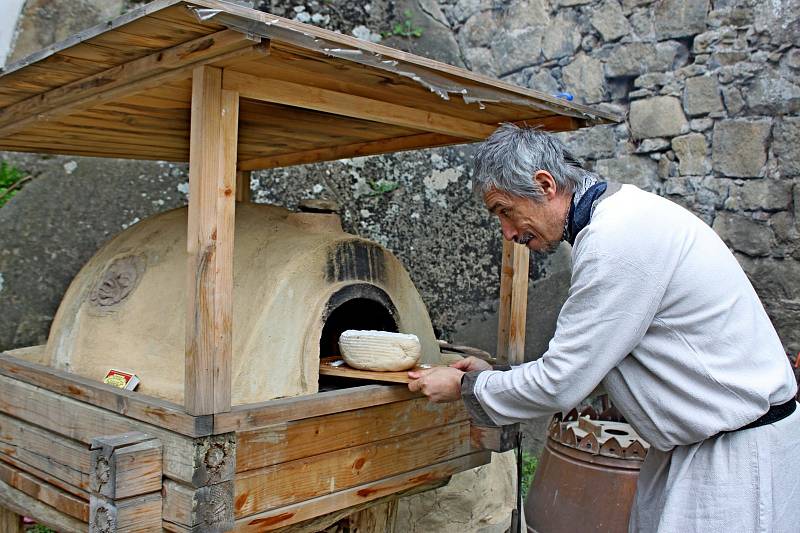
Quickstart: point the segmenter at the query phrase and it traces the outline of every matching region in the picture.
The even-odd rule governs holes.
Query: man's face
[[[504,238],[527,246],[530,250],[538,252],[553,252],[558,246],[562,238],[571,198],[569,194],[562,194],[556,191],[554,180],[548,172],[539,171],[535,177],[542,187],[544,195],[541,201],[515,196],[503,191],[492,189],[486,192],[483,197],[485,204],[490,211],[499,218]]]

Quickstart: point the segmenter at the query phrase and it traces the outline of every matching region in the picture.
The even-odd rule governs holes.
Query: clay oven
[[[423,346],[423,361],[436,362],[440,356],[426,308],[403,266],[389,251],[375,243],[343,232],[336,214],[296,213],[279,207],[242,204],[237,206],[235,227],[233,315],[232,404],[237,405],[318,392],[319,357],[337,354],[338,335],[346,329],[376,329],[417,334]],[[185,244],[187,209],[166,212],[130,227],[102,248],[76,276],[59,308],[46,349],[53,367],[99,380],[112,368],[134,372],[141,378],[140,392],[183,404],[186,285],[186,261]]]

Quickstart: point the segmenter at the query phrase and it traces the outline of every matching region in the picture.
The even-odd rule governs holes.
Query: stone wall
[[[267,0],[255,2],[258,8],[388,44],[554,94],[568,91],[578,100],[628,114],[629,122],[563,135],[575,153],[605,177],[638,185],[684,204],[718,231],[738,256],[762,298],[788,350],[800,350],[800,333],[793,327],[800,315],[800,242],[797,223],[800,207],[800,0],[424,0],[377,0],[367,4],[340,0]],[[293,206],[303,198],[326,197],[340,201],[347,229],[386,245],[404,261],[429,308],[439,335],[494,350],[499,252],[499,228],[472,196],[469,186],[471,146],[363,158],[254,174],[254,200]],[[0,326],[1,349],[42,342],[60,298],[77,269],[105,240],[131,222],[185,201],[185,168],[162,164],[3,154],[5,158],[38,177],[0,212],[0,304],[5,314]],[[41,2],[27,1],[12,60],[65,35],[134,5],[120,0],[80,0],[85,9],[75,16],[74,1]],[[552,257],[533,257],[527,351],[532,359],[544,351],[569,282],[569,253],[565,246]],[[407,22],[420,37],[396,36],[395,24]]]

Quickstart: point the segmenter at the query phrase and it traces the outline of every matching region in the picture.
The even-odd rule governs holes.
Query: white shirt
[[[559,314],[556,331],[546,353],[540,359],[509,370],[480,372],[473,392],[488,415],[500,425],[572,409],[602,382],[611,399],[630,424],[656,449],[669,450],[675,446],[699,442],[724,430],[737,429],[761,417],[772,405],[786,402],[796,394],[796,381],[776,332],[746,275],[720,238],[705,223],[677,204],[628,184],[597,204],[590,223],[577,235],[573,249],[573,270],[568,298]]]

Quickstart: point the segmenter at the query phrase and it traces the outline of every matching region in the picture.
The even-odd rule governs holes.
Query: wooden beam
[[[524,360],[528,278],[530,253],[526,246],[504,240],[501,268],[500,293],[498,312],[497,359],[499,363],[508,364],[521,364]]]
[[[371,506],[351,514],[348,519],[350,530],[356,533],[394,533],[398,501],[395,499]]]
[[[496,125],[484,124],[463,119],[354,95],[275,79],[268,79],[225,69],[223,85],[226,89],[237,91],[242,97],[320,111],[334,114],[459,137],[470,140],[484,140],[496,129]]]
[[[187,414],[183,406],[136,392],[127,391],[90,379],[19,359],[0,352],[0,374],[34,385],[55,393],[108,410],[179,433],[193,437],[211,435],[213,418],[209,416],[194,416]]]
[[[100,496],[92,495],[89,502],[90,508],[89,533],[135,533],[149,531],[160,531],[162,519],[162,501],[161,492],[128,498],[121,500],[108,500]]]
[[[57,509],[45,504],[0,480],[0,505],[16,513],[34,518],[38,522],[51,528],[61,533],[85,533],[87,529],[87,524],[68,515]]]
[[[468,419],[468,415],[461,402],[431,404],[426,397],[410,400],[278,424],[255,430],[237,433],[236,472],[242,472],[347,448],[432,428],[443,426]]]
[[[514,449],[517,445],[517,438],[519,434],[519,424],[513,424],[509,425],[496,427],[489,427],[472,425],[471,430],[471,441],[474,448],[477,449],[489,450],[495,452],[500,453]]]
[[[249,203],[251,202],[251,189],[250,187],[251,171],[247,170],[240,170],[236,172],[236,202]]]
[[[236,475],[235,516],[241,518],[301,501],[420,468],[441,461],[467,455],[473,452],[470,440],[470,425],[468,420],[448,425],[321,454],[242,473]]]
[[[236,59],[241,56],[263,56],[268,53],[268,46],[255,43],[242,33],[234,30],[224,30],[215,34],[202,37],[124,64],[113,67],[105,71],[38,95],[0,110],[0,137],[4,137],[21,130],[38,121],[49,121],[83,107],[90,107],[150,88],[157,87],[181,75],[187,74],[198,65],[226,59]]]
[[[236,533],[253,533],[274,530],[309,520],[330,513],[367,503],[394,494],[402,494],[417,487],[429,485],[457,473],[486,464],[491,460],[491,452],[478,452],[375,481],[359,485],[333,493],[240,519],[236,521]]]
[[[234,494],[234,481],[229,481],[205,487],[196,488],[168,480],[164,484],[164,496],[163,519],[193,531],[214,532],[231,530],[234,526],[233,504]]]
[[[184,391],[186,411],[195,416],[229,411],[231,406],[231,381],[230,368],[232,336],[233,246],[237,130],[238,126],[238,94],[222,89],[222,70],[204,66],[194,69],[193,80],[189,179],[190,191],[187,249],[188,255],[185,387]]]
[[[371,155],[455,144],[470,142],[466,139],[435,133],[428,133],[416,135],[399,137],[346,145],[329,147],[310,150],[257,158],[240,162],[238,166],[240,170],[254,170],[280,167]]]
[[[23,517],[15,512],[0,506],[0,531],[7,533],[24,533],[23,522]]]
[[[92,439],[92,461],[93,465],[90,483],[91,491],[112,500],[116,500],[145,494],[161,490],[162,476],[162,448],[159,441],[141,432],[133,432],[120,435]]]
[[[271,400],[255,404],[236,406],[229,413],[214,414],[214,433],[236,432],[261,428],[278,423],[286,422],[395,402],[422,397],[420,393],[410,392],[406,386],[392,385],[367,385],[297,397]]]
[[[198,469],[194,461],[196,447],[210,437],[194,439],[125,417],[125,416],[59,395],[38,387],[0,375],[0,412],[61,435],[89,445],[97,435],[123,433],[131,431],[143,431],[159,439],[163,446],[163,468],[166,476],[189,483],[193,483]]]
[[[87,522],[89,517],[89,506],[86,499],[82,499],[35,477],[22,470],[5,463],[0,462],[0,481],[42,503],[57,509],[65,514],[83,522]]]

